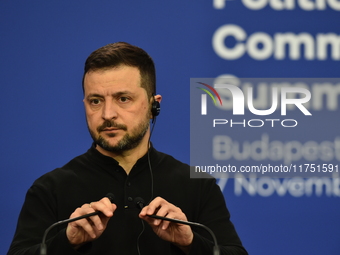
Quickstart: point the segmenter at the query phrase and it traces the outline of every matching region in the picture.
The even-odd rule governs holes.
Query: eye
[[[129,98],[127,97],[121,97],[120,96],[119,101],[124,103],[129,101]]]
[[[97,105],[101,103],[101,100],[97,98],[93,98],[95,99],[91,99],[89,100],[90,104],[95,105]]]

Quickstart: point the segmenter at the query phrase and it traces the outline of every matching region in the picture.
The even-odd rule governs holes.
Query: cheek
[[[142,105],[138,111],[137,111],[135,115],[136,117],[136,122],[137,120],[139,121],[147,119],[151,119],[152,117],[151,109],[150,109],[148,105],[143,105],[143,107]]]
[[[141,107],[143,113],[147,113],[146,114],[147,115],[150,115],[151,117],[151,109],[150,105],[146,104],[142,104],[144,105]],[[142,114],[144,115],[146,115],[144,114]]]
[[[100,125],[100,119],[101,119],[99,115],[93,112],[86,112],[86,118],[88,125],[90,128],[94,128],[99,125]]]

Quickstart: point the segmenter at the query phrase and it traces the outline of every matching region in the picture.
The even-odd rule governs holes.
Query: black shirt
[[[136,205],[135,197],[141,197],[147,202],[153,198],[159,196],[182,209],[189,221],[202,223],[212,229],[220,246],[221,254],[247,254],[242,245],[233,225],[229,220],[230,216],[221,191],[212,178],[202,179],[190,179],[190,167],[168,155],[158,152],[152,147],[149,152],[151,169],[146,155],[138,160],[128,175],[117,161],[98,152],[93,145],[86,153],[73,159],[63,167],[54,170],[37,179],[28,191],[19,219],[15,235],[9,251],[7,255],[28,255],[39,254],[41,240],[45,230],[51,225],[57,221],[69,218],[75,209],[86,203],[100,200],[109,192],[114,194],[117,208],[104,233],[96,240],[85,245],[77,251],[72,248],[66,237],[66,226],[62,226],[52,229],[47,238],[47,249],[48,255],[72,255],[76,254],[113,255],[137,255],[139,249],[141,255],[155,254],[184,254],[179,249],[170,243],[162,240],[154,233],[149,225],[138,217],[140,210]],[[212,254],[213,243],[210,235],[204,229],[192,228],[194,232],[194,238],[190,254]]]

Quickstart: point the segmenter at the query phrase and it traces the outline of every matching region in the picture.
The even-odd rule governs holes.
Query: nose
[[[118,115],[117,112],[117,106],[115,106],[113,102],[109,101],[105,101],[104,106],[102,109],[102,118],[105,120],[109,120],[116,119]]]

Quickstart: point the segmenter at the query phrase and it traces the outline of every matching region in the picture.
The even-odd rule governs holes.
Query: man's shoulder
[[[157,151],[158,155],[163,159],[161,160],[165,160],[171,162],[171,163],[181,165],[186,166],[188,167],[189,165],[177,159],[173,156],[169,154],[163,152]]]
[[[158,154],[158,162],[157,166],[164,172],[166,172],[170,174],[175,174],[188,177],[191,179],[201,180],[208,180],[213,181],[216,179],[210,175],[206,173],[195,173],[195,167],[181,161],[168,154],[162,152],[156,151]]]
[[[75,157],[68,162],[64,165],[60,167],[58,167],[44,174],[37,179],[34,184],[38,184],[42,182],[47,183],[53,182],[57,182],[61,180],[69,180],[72,176],[75,178],[78,176],[77,172],[81,169],[86,170],[85,166],[88,166],[88,152],[86,152],[82,154]]]
[[[187,164],[166,153],[155,150],[155,152],[157,156],[157,164],[160,165],[165,165],[169,167],[175,167],[177,168],[189,170],[190,166]]]

